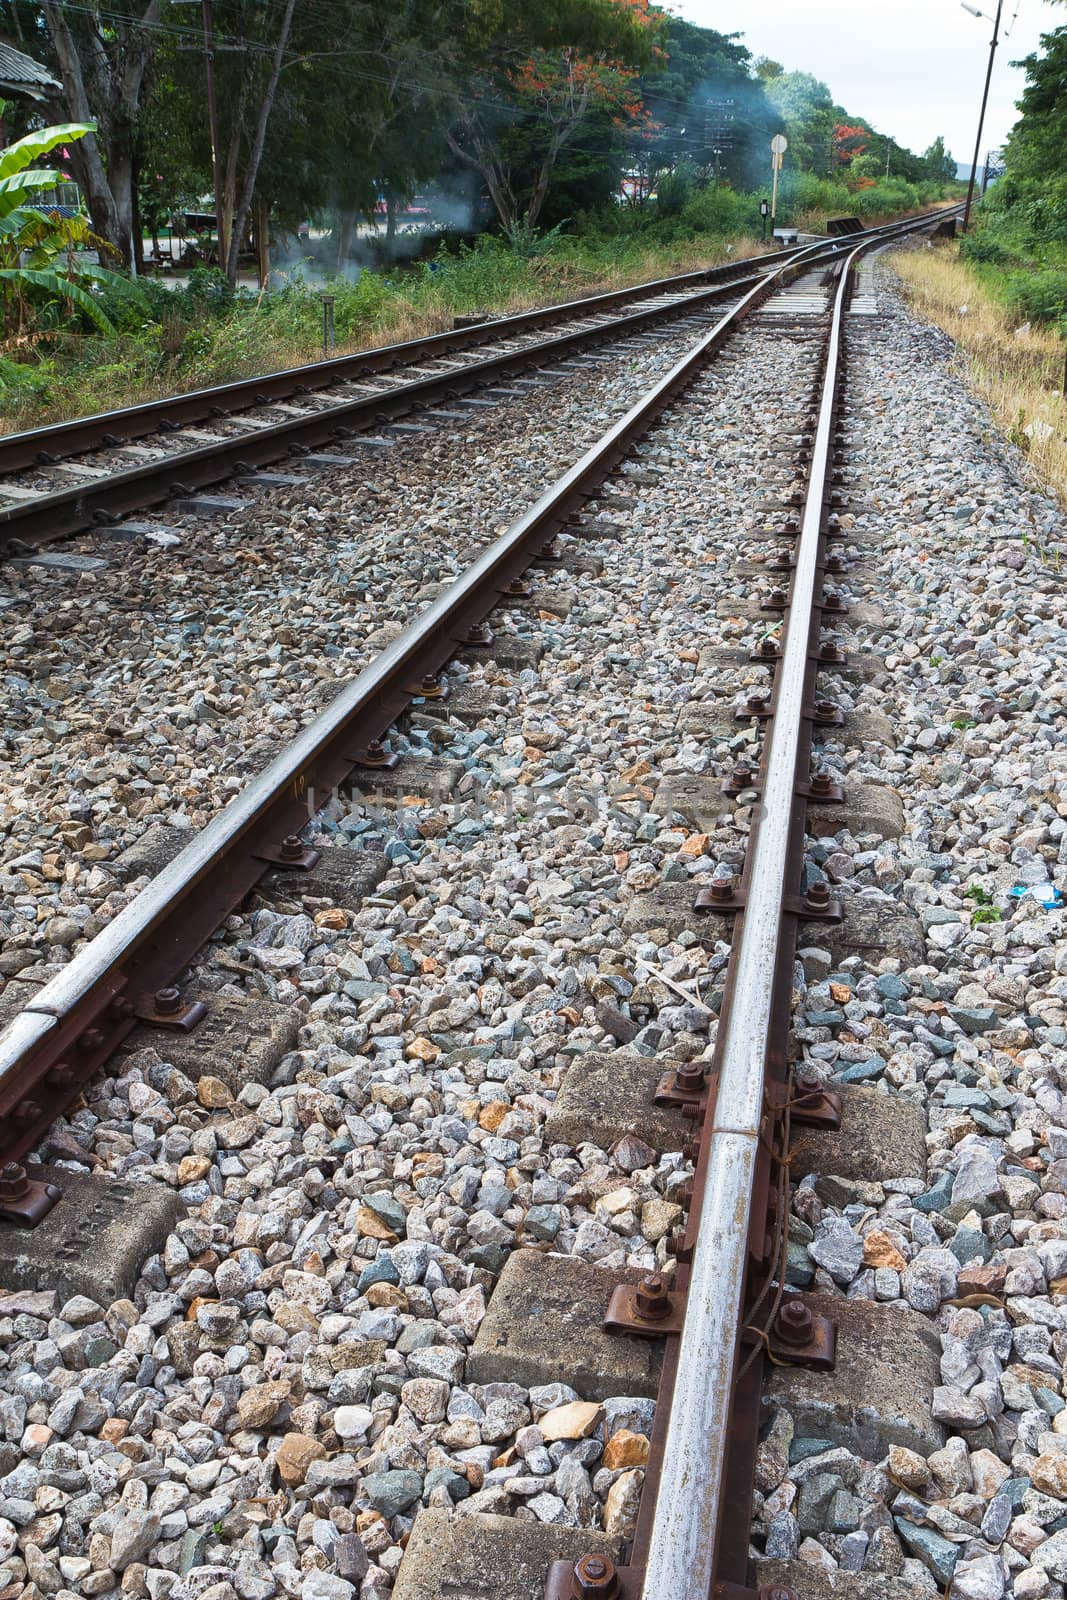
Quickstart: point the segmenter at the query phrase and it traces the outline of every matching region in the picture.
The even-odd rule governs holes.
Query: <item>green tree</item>
[[[939,136],[928,148],[921,159],[927,175],[933,181],[955,179],[957,170],[957,163],[947,150],[944,136]]]
[[[1064,151],[1067,140],[1067,95],[1064,90],[1067,79],[1067,27],[1062,27],[1042,37],[1043,54],[1032,54],[1019,63],[1026,72],[1027,82],[1019,106],[1021,115],[1010,136],[1006,149],[1007,170],[1021,188],[1035,199],[1042,196],[1056,204],[1067,203],[1067,168],[1064,163]]]
[[[40,309],[60,301],[69,313],[79,310],[100,328],[110,329],[109,321],[90,291],[93,281],[113,281],[114,275],[96,266],[79,264],[75,254],[76,247],[94,243],[87,219],[79,214],[66,218],[49,203],[53,189],[66,178],[61,170],[33,165],[58,146],[72,144],[92,134],[91,124],[64,124],[30,133],[0,152],[0,305],[5,336],[23,332],[31,308]],[[6,107],[0,100],[0,121]]]
[[[639,90],[650,119],[648,136],[634,142],[632,165],[647,172],[646,189],[656,186],[660,174],[673,172],[680,163],[690,168],[695,185],[719,178],[741,187],[760,182],[769,166],[768,142],[779,126],[764,91],[765,85],[752,74],[750,52],[734,38],[671,16],[661,55],[639,81]]]
[[[641,103],[633,85],[638,71],[649,63],[661,22],[643,0],[515,0],[506,8],[499,3],[470,11],[465,25],[460,19],[448,54],[453,76],[452,115],[446,138],[454,157],[475,170],[485,184],[504,230],[529,230],[537,223],[562,152],[576,140],[589,115],[606,108],[623,122],[637,119]]]
[[[40,15],[49,36],[63,87],[66,113],[78,122],[92,125],[92,131],[72,150],[72,166],[84,192],[95,232],[109,243],[127,265],[137,269],[136,173],[139,125],[148,70],[156,48],[164,0],[109,0],[106,6],[95,0],[76,7],[59,0],[41,0]]]

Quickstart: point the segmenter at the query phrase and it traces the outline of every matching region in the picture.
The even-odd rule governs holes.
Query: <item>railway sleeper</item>
[[[617,1566],[622,1564],[622,1540],[608,1535],[527,1522],[484,1513],[466,1515],[425,1508],[417,1516],[393,1592],[393,1600],[543,1600],[552,1565],[559,1560],[574,1566],[585,1555],[604,1555]],[[802,1561],[760,1561],[755,1562],[755,1582],[777,1594],[794,1594],[804,1600],[924,1600],[923,1591],[908,1581],[879,1574],[830,1571]],[[607,1600],[628,1600],[629,1591],[601,1589]],[[740,1600],[746,1591],[735,1591],[721,1600]],[[586,1593],[594,1597],[599,1591],[591,1586]]]
[[[914,967],[924,961],[926,945],[919,917],[890,899],[851,895],[838,889],[844,915],[841,922],[801,922],[798,947],[826,950],[835,966],[851,955],[862,955],[867,959],[892,958]],[[662,932],[671,939],[688,930],[706,943],[730,938],[730,919],[694,909],[696,884],[691,882],[671,884],[635,897],[624,915],[625,932]]]

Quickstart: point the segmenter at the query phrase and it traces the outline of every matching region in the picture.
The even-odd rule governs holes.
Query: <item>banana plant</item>
[[[125,281],[103,268],[78,262],[75,252],[80,247],[100,245],[83,214],[66,217],[46,204],[45,195],[66,179],[58,169],[33,165],[58,146],[71,143],[96,130],[93,124],[69,123],[32,132],[0,151],[0,305],[5,335],[22,333],[31,309],[41,310],[57,303],[64,303],[69,313],[77,309],[104,331],[111,331],[111,323],[92,291],[92,284],[118,284]],[[0,100],[0,120],[5,108]]]

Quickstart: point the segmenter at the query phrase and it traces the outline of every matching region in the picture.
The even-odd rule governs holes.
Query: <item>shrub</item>
[[[695,194],[681,211],[680,222],[699,233],[725,235],[760,231],[761,223],[758,201],[754,196],[740,194],[723,186],[707,188]]]
[[[661,176],[657,184],[656,213],[661,217],[671,217],[679,215],[692,200],[696,191],[696,174],[691,164],[683,162],[671,173],[666,173]]]
[[[1031,273],[1014,273],[1007,280],[1007,299],[1012,310],[1021,320],[1042,323],[1054,322],[1067,316],[1067,270],[1048,270]]]
[[[988,230],[979,233],[965,236],[961,243],[961,254],[964,259],[975,264],[998,266],[1007,265],[1014,259],[1012,253]]]

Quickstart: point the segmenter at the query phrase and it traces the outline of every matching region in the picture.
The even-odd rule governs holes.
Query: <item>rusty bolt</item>
[[[528,585],[520,578],[515,578],[507,584],[506,594],[512,597],[519,598],[528,597],[530,593]]]
[[[618,1580],[614,1564],[608,1556],[597,1553],[590,1553],[580,1559],[575,1566],[573,1576],[573,1591],[578,1600],[609,1600],[618,1593]]]
[[[541,558],[545,560],[556,561],[561,559],[561,548],[557,541],[553,540],[548,543],[541,552]]]
[[[30,1100],[23,1100],[16,1105],[12,1114],[14,1120],[17,1124],[25,1125],[37,1120],[42,1114],[40,1105]]]
[[[83,1053],[88,1054],[94,1053],[103,1045],[105,1036],[101,1030],[94,1028],[89,1028],[81,1035],[78,1041],[78,1047]]]
[[[816,1101],[822,1096],[824,1089],[822,1081],[810,1071],[799,1071],[794,1074],[793,1086],[795,1103],[800,1106],[808,1105]]]
[[[825,770],[821,769],[812,775],[810,785],[813,795],[825,795],[830,792],[832,785],[830,774]]]
[[[760,1587],[758,1594],[758,1600],[801,1600],[800,1593],[789,1585],[773,1584]]]
[[[299,859],[303,852],[303,845],[299,835],[292,834],[285,837],[281,844],[280,853],[284,860],[294,860]]]
[[[782,1342],[797,1347],[810,1343],[813,1329],[813,1318],[809,1307],[799,1299],[792,1298],[784,1301],[778,1310],[775,1320],[775,1331]]]
[[[712,880],[709,886],[710,897],[720,903],[728,902],[734,896],[736,883],[735,877],[731,876]]]
[[[435,673],[431,672],[423,675],[420,686],[423,694],[431,694],[436,692],[440,688],[439,676]]]
[[[153,997],[154,1010],[161,1016],[174,1016],[181,1008],[181,998],[179,989],[174,986],[167,986],[156,991]]]
[[[668,1316],[670,1311],[669,1293],[661,1274],[657,1271],[643,1278],[635,1289],[635,1306],[638,1314],[643,1320],[656,1321],[661,1320]]]
[[[0,1203],[17,1199],[26,1193],[29,1188],[29,1180],[24,1168],[19,1163],[11,1162],[0,1167]]]
[[[784,548],[778,551],[768,564],[769,570],[785,570],[791,567],[792,563],[792,552]]]
[[[829,591],[824,595],[822,604],[824,610],[839,611],[843,609],[843,605],[841,595],[835,591]]]
[[[834,701],[827,699],[819,699],[815,705],[815,710],[818,716],[823,717],[833,717],[839,709]]]
[[[675,1073],[675,1081],[676,1087],[687,1092],[703,1090],[705,1083],[705,1072],[700,1062],[688,1061],[679,1066]]]
[[[750,785],[754,777],[754,769],[750,763],[742,761],[736,764],[732,773],[732,782],[743,790]]]
[[[831,662],[842,662],[845,658],[845,654],[841,646],[836,643],[829,643],[824,646],[823,655],[824,660]]]
[[[72,1068],[65,1062],[61,1061],[53,1065],[45,1075],[45,1081],[48,1087],[55,1089],[65,1089],[73,1082],[74,1076]]]
[[[779,653],[778,645],[773,638],[767,637],[760,642],[759,651],[759,655],[768,659],[776,658]]]
[[[753,693],[748,696],[746,702],[746,710],[751,714],[757,715],[765,711],[769,702],[769,698],[766,694],[760,693]]]
[[[830,896],[829,886],[822,880],[811,883],[804,898],[808,906],[813,909],[822,909],[828,905]]]
[[[769,594],[767,598],[766,604],[768,608],[777,609],[783,609],[786,604],[786,596],[785,591],[780,588],[775,588]]]
[[[124,1020],[133,1015],[134,1009],[133,1003],[125,995],[115,995],[109,1003],[109,1013],[114,1019]]]
[[[830,555],[826,562],[826,571],[830,573],[839,573],[843,571],[843,562],[841,556],[835,553]]]
[[[466,643],[472,646],[489,645],[492,641],[492,635],[488,625],[483,622],[475,625],[470,628],[466,637]]]

